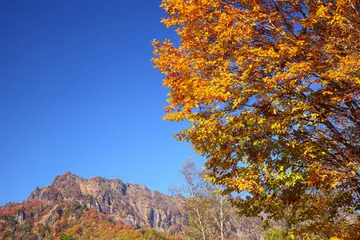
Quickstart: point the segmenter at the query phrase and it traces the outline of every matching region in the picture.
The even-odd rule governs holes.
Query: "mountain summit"
[[[126,184],[119,179],[105,179],[101,177],[95,177],[88,179],[81,178],[70,172],[67,172],[62,175],[57,176],[54,181],[50,186],[35,189],[30,195],[28,199],[30,201],[38,200],[56,203],[57,202],[77,202],[81,205],[89,209],[96,209],[96,211],[110,215],[115,219],[127,224],[133,225],[136,228],[141,228],[148,227],[167,232],[174,226],[180,226],[184,219],[177,204],[181,203],[181,199],[168,196],[157,191],[151,191],[145,185],[131,184]]]

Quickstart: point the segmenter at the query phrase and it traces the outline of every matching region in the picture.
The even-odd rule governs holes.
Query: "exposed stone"
[[[26,214],[24,209],[19,209],[17,213],[15,219],[18,223],[22,223],[24,222],[26,218]]]
[[[183,217],[177,206],[179,199],[167,196],[157,191],[151,191],[146,186],[137,184],[126,184],[118,179],[114,179],[108,180],[100,177],[96,177],[89,179],[84,179],[75,175],[70,172],[64,174],[56,177],[52,185],[42,188],[36,188],[30,195],[28,200],[45,200],[53,202],[62,201],[77,201],[88,208],[94,208],[99,212],[111,215],[116,219],[120,220],[126,224],[130,224],[136,227],[149,227],[164,231],[168,231],[173,224],[182,225]],[[56,214],[61,216],[62,212]]]

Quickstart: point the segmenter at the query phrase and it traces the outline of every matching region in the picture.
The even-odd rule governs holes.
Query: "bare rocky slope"
[[[89,209],[94,208],[98,211],[112,216],[114,219],[119,220],[125,224],[133,225],[136,228],[150,227],[160,231],[171,232],[178,231],[181,227],[185,219],[178,206],[182,202],[181,198],[167,196],[157,191],[151,191],[146,186],[135,184],[126,184],[118,179],[112,179],[108,180],[100,177],[96,177],[89,179],[85,179],[77,176],[69,172],[56,177],[53,183],[49,186],[41,188],[36,188],[30,195],[28,201],[39,200],[56,203],[57,202],[77,202]]]

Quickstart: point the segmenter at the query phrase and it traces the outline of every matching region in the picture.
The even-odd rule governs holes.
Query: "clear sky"
[[[182,180],[178,169],[184,160],[191,157],[202,163],[201,158],[193,153],[193,149],[186,143],[177,142],[171,135],[184,127],[180,124],[167,122],[162,120],[167,91],[162,85],[162,78],[158,70],[153,68],[151,43],[152,39],[177,38],[173,31],[165,28],[160,22],[165,13],[159,6],[160,0],[121,1],[117,0],[66,0],[60,1],[38,0],[31,1],[25,0],[7,1],[0,1],[0,175],[0,205],[10,201],[23,201],[38,186],[42,187],[51,184],[55,176],[70,171],[82,177],[102,176],[106,178],[119,178],[126,182],[144,184],[149,187],[166,193],[169,185],[177,184]]]

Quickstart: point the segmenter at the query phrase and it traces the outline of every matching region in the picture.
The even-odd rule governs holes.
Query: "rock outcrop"
[[[88,179],[81,178],[69,172],[62,175],[57,176],[51,185],[43,188],[36,188],[30,195],[28,201],[39,200],[53,202],[76,202],[88,208],[94,208],[98,211],[112,216],[115,219],[119,220],[125,224],[130,224],[137,228],[151,227],[157,230],[169,232],[177,230],[173,229],[183,225],[184,217],[178,207],[181,202],[181,198],[167,196],[157,191],[151,191],[146,186],[135,184],[126,184],[118,179],[106,179],[99,177]]]

